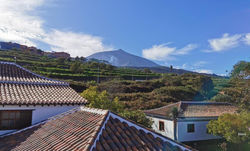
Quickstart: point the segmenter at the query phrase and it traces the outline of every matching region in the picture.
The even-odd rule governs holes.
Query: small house
[[[155,131],[160,133],[165,136],[169,137],[180,142],[197,141],[203,140],[216,139],[220,138],[220,137],[209,134],[206,126],[210,120],[215,120],[221,115],[225,113],[236,113],[237,108],[228,103],[218,102],[207,102],[185,101],[179,101],[181,102],[174,103],[169,105],[154,109],[144,111],[148,118],[152,119],[153,123],[152,127]]]

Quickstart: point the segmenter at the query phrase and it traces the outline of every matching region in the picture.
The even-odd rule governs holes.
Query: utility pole
[[[170,66],[170,72],[174,71],[173,70],[173,66],[171,64]]]
[[[99,83],[100,79],[99,81],[100,76],[99,78],[100,74],[100,68],[98,63],[98,72],[97,83]]]

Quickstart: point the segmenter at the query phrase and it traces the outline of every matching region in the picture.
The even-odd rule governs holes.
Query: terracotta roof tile
[[[148,115],[154,115],[169,118],[171,118],[171,112],[174,107],[176,107],[178,110],[178,118],[197,117],[217,117],[225,113],[235,113],[237,109],[238,108],[228,103],[218,102],[199,102],[191,101],[193,102],[187,101],[182,101],[177,103],[176,103],[165,106],[159,108],[143,111]]]
[[[175,103],[171,104],[158,108],[147,110],[146,110],[143,112],[147,114],[158,115],[166,117],[171,117],[171,113],[172,109],[176,107],[176,108],[180,108],[179,107],[181,103],[182,102],[177,102],[179,103]]]
[[[80,109],[76,109],[78,110],[73,110],[63,116],[56,117],[49,120],[48,121],[32,127],[22,131],[22,130],[15,133],[11,135],[0,138],[0,150],[72,150],[82,148],[86,149],[92,141],[93,137],[101,126],[100,121],[104,120],[107,114],[89,113],[91,112],[80,111]]]
[[[14,63],[6,62],[0,62],[0,80],[1,82],[16,83],[24,83],[41,84],[63,84],[67,85],[67,83],[60,81],[55,80],[40,76]]]
[[[67,83],[46,78],[38,75],[13,63],[0,62],[0,105],[32,105],[41,104],[39,105],[48,104],[54,104],[52,105],[61,104],[85,104],[88,102],[78,94],[71,88],[70,88],[68,83]]]
[[[173,145],[168,147],[170,148],[174,146],[183,146],[179,144],[179,145],[175,144],[174,141],[167,138],[168,141],[167,141],[161,137],[165,137],[164,136],[158,137],[153,136],[153,134],[156,135],[160,135],[146,129],[142,127],[138,128],[139,126],[135,124],[136,125],[133,125],[126,120],[124,121],[121,120],[120,117],[112,113],[110,114],[112,114],[109,118],[107,122],[104,126],[100,137],[100,141],[101,142],[97,141],[97,146],[92,149],[97,150],[136,150],[134,151],[141,150],[165,150],[166,146],[170,144]],[[185,148],[188,150],[191,148]]]
[[[154,132],[128,121],[109,111],[92,109],[84,107],[81,107],[60,115],[53,117],[47,121],[39,124],[0,138],[0,150],[84,150],[105,151],[112,151],[119,150],[123,151],[140,150],[166,150],[168,149],[173,150],[174,148],[184,150],[190,150],[192,149]]]

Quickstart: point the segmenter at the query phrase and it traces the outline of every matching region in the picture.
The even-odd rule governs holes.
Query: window
[[[195,131],[195,127],[194,124],[188,124],[187,127],[187,132],[190,133],[194,132]]]
[[[21,110],[19,111],[15,110],[3,110],[5,111],[0,111],[0,130],[4,130],[19,129],[24,128],[31,125],[32,115],[32,110]]]
[[[159,129],[160,131],[164,131],[165,130],[164,126],[164,122],[163,121],[159,121]]]

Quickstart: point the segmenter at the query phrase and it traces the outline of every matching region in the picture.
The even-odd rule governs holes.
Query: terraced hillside
[[[25,51],[12,50],[6,51],[0,51],[0,61],[15,62],[20,65],[26,68],[31,70],[36,73],[48,77],[62,80],[70,82],[73,86],[73,87],[78,85],[83,85],[84,82],[91,81],[101,82],[110,80],[114,79],[127,80],[142,80],[160,78],[161,74],[149,72],[148,71],[132,69],[128,68],[118,68],[114,66],[108,64],[95,62],[96,61],[86,61],[85,58],[74,58],[68,59],[58,58],[60,59],[52,58],[48,58],[50,57],[35,54],[29,51],[25,52]],[[80,92],[84,89],[75,89]]]
[[[29,51],[24,51],[12,50],[10,51],[0,51],[0,61],[4,61],[15,62],[20,65],[29,69],[36,73],[44,76],[69,82],[71,87],[80,93],[92,85],[97,86],[99,91],[107,90],[110,95],[110,98],[118,97],[122,101],[123,101],[128,109],[134,108],[135,109],[145,109],[157,107],[182,100],[209,100],[219,92],[222,88],[226,86],[228,79],[203,75],[195,73],[186,73],[182,75],[165,73],[166,74],[154,73],[147,69],[142,69],[120,68],[107,64],[94,61],[88,61],[84,58],[58,59],[36,54]]]

